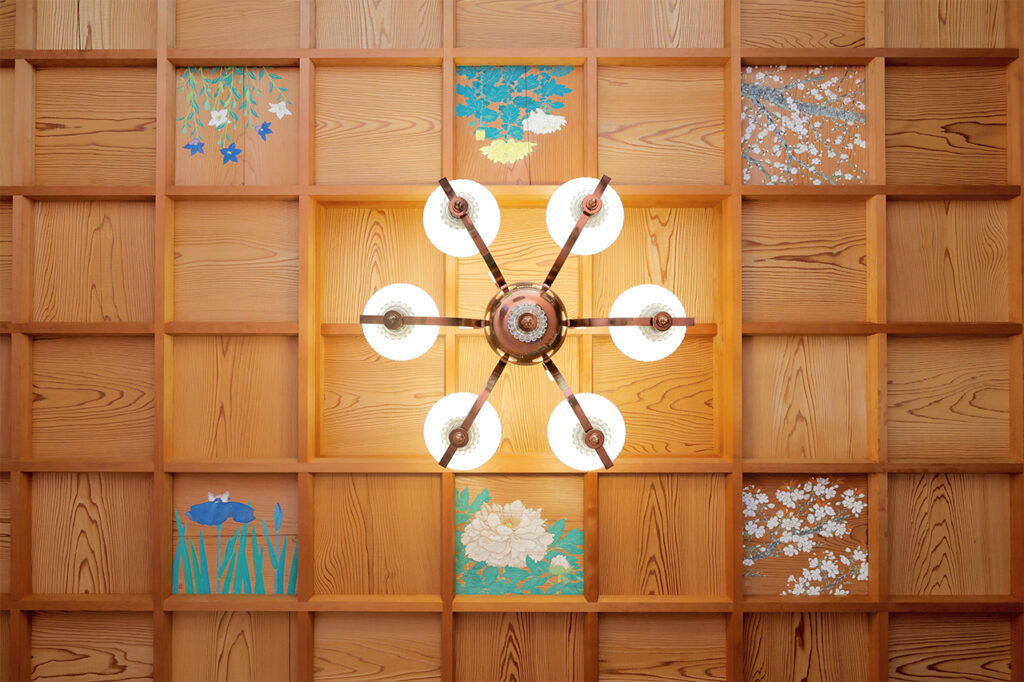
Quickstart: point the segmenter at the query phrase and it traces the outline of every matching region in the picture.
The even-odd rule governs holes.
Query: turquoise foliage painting
[[[288,538],[279,536],[285,515],[279,503],[275,505],[273,517],[274,533],[270,533],[265,519],[256,520],[255,511],[250,505],[230,500],[229,492],[218,495],[208,494],[208,501],[193,505],[184,515],[184,521],[175,509],[177,538],[173,561],[172,589],[176,593],[195,594],[263,594],[294,595],[296,591],[298,552],[297,542],[293,542],[289,565]],[[208,560],[202,527],[215,529],[217,540],[216,557]],[[269,587],[264,580],[264,558],[274,570],[274,585]],[[198,537],[188,536],[188,521],[198,527]],[[224,527],[229,522],[236,526],[229,537],[224,538]],[[210,538],[214,531],[208,530]]]
[[[237,163],[242,149],[237,146],[246,129],[253,128],[264,143],[274,132],[272,116],[279,120],[291,115],[288,89],[280,84],[281,77],[268,67],[190,67],[183,69],[177,90],[185,97],[185,113],[177,119],[181,133],[188,141],[182,147],[189,152],[189,157],[206,153],[206,143],[214,143],[221,155],[222,164]],[[257,101],[265,88],[271,99],[266,112],[259,112]]]
[[[468,487],[456,491],[456,555],[455,559],[456,593],[468,595],[501,595],[518,594],[541,595],[582,595],[584,587],[582,563],[584,534],[580,528],[566,528],[566,519],[561,519],[549,524],[541,515],[542,510],[528,508],[519,499],[507,504],[491,503],[489,491],[485,488],[471,501]]]
[[[528,134],[545,135],[559,131],[566,123],[566,117],[553,113],[565,106],[563,99],[572,89],[558,81],[572,73],[572,66],[462,66],[457,68],[456,101],[456,116],[466,119],[477,140],[490,141],[479,151],[494,163],[513,164],[529,155],[538,143],[526,138]]]

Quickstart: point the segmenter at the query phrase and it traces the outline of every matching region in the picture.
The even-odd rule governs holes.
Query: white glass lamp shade
[[[546,220],[549,233],[560,248],[565,244],[582,213],[582,200],[592,194],[600,181],[596,178],[583,177],[571,180],[558,187],[549,200],[546,213]],[[601,193],[602,207],[597,213],[589,218],[582,232],[570,252],[577,255],[590,255],[598,253],[609,247],[619,237],[624,221],[624,209],[620,198],[613,188],[609,186]]]
[[[394,331],[388,329],[382,324],[362,324],[363,333],[370,346],[383,357],[393,360],[404,361],[419,357],[430,349],[439,335],[439,327],[435,325],[405,325]],[[411,284],[399,283],[383,287],[371,296],[363,310],[363,315],[382,315],[393,308],[406,316],[438,317],[439,313],[437,305],[426,291]]]
[[[444,253],[456,257],[467,257],[477,254],[478,250],[461,219],[454,217],[449,210],[449,200],[442,188],[438,187],[429,196],[423,210],[423,222],[426,234],[434,246]],[[498,234],[500,223],[500,212],[497,201],[488,189],[475,181],[463,179],[449,181],[455,193],[466,200],[468,204],[468,214],[485,244],[489,246]]]
[[[667,357],[677,349],[685,337],[686,326],[673,326],[665,331],[659,331],[650,326],[612,326],[610,330],[611,338],[620,351],[629,357],[639,361],[656,361]],[[656,285],[644,284],[627,289],[615,300],[610,309],[609,317],[652,317],[659,312],[668,312],[674,317],[686,317],[685,309],[677,297],[667,289]]]
[[[474,469],[486,463],[496,452],[500,444],[502,436],[501,423],[496,411],[489,402],[485,402],[469,430],[469,441],[467,445],[457,450],[450,461],[448,467],[453,470],[464,471]],[[435,403],[429,411],[424,424],[424,439],[431,456],[439,462],[449,446],[449,432],[461,425],[477,398],[476,394],[461,392],[447,395]]]
[[[567,466],[580,471],[591,471],[600,469],[604,466],[596,450],[589,447],[585,444],[583,429],[567,400],[562,400],[551,413],[548,424],[548,436],[549,444],[557,458]],[[590,393],[576,394],[577,400],[593,426],[603,432],[605,438],[604,447],[610,459],[614,461],[621,452],[624,446],[626,434],[625,422],[619,409],[609,400],[601,395]]]

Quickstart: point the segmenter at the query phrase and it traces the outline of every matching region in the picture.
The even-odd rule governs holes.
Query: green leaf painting
[[[560,519],[550,523],[540,517],[540,510],[528,508],[519,499],[509,503],[491,502],[489,490],[484,489],[471,500],[468,487],[456,491],[455,505],[456,519],[456,555],[455,560],[456,594],[476,595],[546,594],[582,595],[584,586],[582,562],[584,538],[583,530],[576,528],[566,528],[566,519]]]

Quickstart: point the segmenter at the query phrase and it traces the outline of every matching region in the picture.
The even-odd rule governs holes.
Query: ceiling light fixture
[[[642,361],[661,360],[677,349],[693,321],[672,291],[647,283],[627,289],[613,303],[608,317],[569,319],[564,304],[551,287],[570,254],[591,255],[607,249],[620,234],[624,221],[624,207],[608,176],[573,179],[557,188],[548,202],[546,216],[549,233],[561,249],[543,283],[523,282],[508,283],[488,248],[499,231],[500,213],[496,199],[484,186],[470,180],[441,180],[424,205],[423,222],[428,239],[442,252],[460,258],[480,253],[498,290],[488,304],[483,319],[440,316],[437,305],[425,291],[410,284],[391,284],[371,295],[360,318],[367,341],[377,353],[392,360],[409,360],[425,354],[436,340],[440,326],[480,328],[499,359],[480,394],[468,393],[451,393],[435,403],[425,419],[424,438],[429,452],[442,467],[465,471],[483,465],[496,453],[501,441],[501,422],[488,398],[509,362],[521,365],[541,364],[566,397],[553,409],[548,424],[548,441],[557,458],[571,468],[586,471],[611,467],[625,445],[626,427],[620,410],[606,397],[591,393],[575,394],[551,358],[564,342],[570,327],[609,327],[613,342],[627,357]]]

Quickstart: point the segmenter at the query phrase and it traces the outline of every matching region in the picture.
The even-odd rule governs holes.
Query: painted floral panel
[[[455,503],[456,521],[455,564],[456,594],[469,595],[582,595],[584,589],[582,510],[582,480],[576,477],[535,477],[521,478],[472,476],[457,478]]]
[[[791,478],[776,476],[760,476],[746,479],[742,493],[744,592],[753,595],[836,596],[867,594],[868,585],[867,524],[867,480],[864,476]]]
[[[741,77],[742,119],[741,151],[743,184],[762,185],[798,184],[805,185],[832,185],[865,183],[867,179],[865,96],[865,69],[858,66],[830,66],[799,67],[775,66],[746,66]]]

